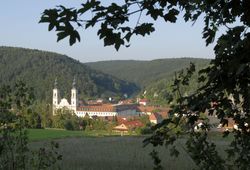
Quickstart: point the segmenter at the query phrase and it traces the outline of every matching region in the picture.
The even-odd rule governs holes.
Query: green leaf
[[[204,28],[203,34],[203,38],[206,39],[206,44],[207,46],[214,41],[215,35],[216,35],[216,31],[209,28]]]
[[[126,31],[130,32],[131,30],[131,28],[129,27],[120,27],[119,29],[123,30],[122,31],[122,32],[126,32]]]
[[[71,47],[76,41],[76,37],[74,35],[70,35],[70,38],[69,41]]]
[[[130,33],[129,31],[125,36],[124,38],[128,41],[126,42],[129,42],[132,35],[131,31]]]
[[[55,25],[52,23],[50,23],[48,29],[50,32],[54,27]]]
[[[79,31],[74,30],[74,35],[76,39],[80,42],[80,36],[78,32]]]
[[[151,32],[155,31],[155,30],[152,23],[144,23],[140,25],[136,27],[135,26],[134,32],[137,36],[138,34],[144,36],[147,34],[149,35]]]
[[[70,35],[66,32],[65,31],[57,33],[57,38],[58,36],[57,41],[58,42],[68,36]]]
[[[175,9],[171,9],[168,13],[164,15],[164,18],[167,23],[168,21],[174,23],[175,23],[177,19],[177,15],[179,14],[179,11]]]
[[[148,16],[150,13],[151,17],[155,20],[157,20],[158,16],[163,16],[163,9],[151,9],[153,10],[149,10],[147,13]]]
[[[41,23],[50,22],[50,18],[47,16],[45,16],[43,15],[40,20],[39,23]]]
[[[84,4],[82,4],[83,7],[78,10],[78,13],[82,14],[94,7],[96,5],[94,3],[87,1],[89,2],[87,2]]]

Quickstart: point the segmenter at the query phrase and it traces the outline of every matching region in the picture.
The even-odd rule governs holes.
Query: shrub
[[[85,124],[83,119],[76,116],[72,111],[65,109],[58,109],[55,116],[53,116],[53,126],[54,128],[58,128],[70,130],[80,130],[80,127],[84,126]],[[85,127],[84,128],[85,130]]]
[[[67,130],[75,130],[73,124],[71,120],[66,120],[64,124],[64,128]]]
[[[152,134],[153,132],[150,127],[147,126],[140,129],[140,134],[144,135],[147,134]]]

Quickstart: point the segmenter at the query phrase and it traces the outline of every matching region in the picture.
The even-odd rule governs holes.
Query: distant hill
[[[204,63],[200,63],[196,65],[196,70],[192,76],[191,77],[189,83],[189,85],[187,86],[180,85],[179,88],[178,92],[173,92],[173,88],[175,75],[170,76],[172,77],[163,78],[152,83],[145,87],[141,93],[143,96],[150,100],[151,104],[156,105],[169,105],[169,99],[171,98],[174,100],[171,102],[176,102],[176,100],[179,96],[179,91],[183,96],[192,94],[200,87],[202,87],[203,83],[199,83],[198,78],[198,72],[202,69],[207,65],[209,65]],[[184,76],[186,73],[186,69],[183,69],[184,73]]]
[[[92,68],[114,76],[120,79],[135,83],[142,88],[144,88],[154,83],[163,79],[166,80],[172,79],[173,75],[173,73],[189,66],[190,62],[194,63],[200,67],[204,66],[208,64],[210,60],[206,59],[188,58],[173,58],[169,59],[160,59],[149,61],[126,60],[104,61],[88,63],[85,63]]]
[[[127,82],[106,74],[99,71],[94,70],[76,60],[60,54],[49,52],[21,48],[7,47],[0,47],[0,85],[4,84],[8,84],[13,86],[17,80],[23,80],[27,84],[32,87],[34,87],[35,96],[40,100],[45,100],[51,102],[52,90],[55,78],[57,78],[59,88],[62,94],[62,96],[69,97],[72,85],[73,77],[76,76],[78,91],[79,89],[80,98],[87,97],[89,98],[94,97],[101,97],[115,95],[123,95],[124,93],[131,95],[139,89],[135,84]]]

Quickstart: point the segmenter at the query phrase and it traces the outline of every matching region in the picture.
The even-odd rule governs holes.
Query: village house
[[[158,113],[163,119],[168,118],[168,113],[170,109],[165,107],[160,107],[150,106],[146,106],[141,105],[137,106],[137,111],[139,115],[149,115],[149,116],[153,113]]]
[[[148,105],[149,101],[150,100],[143,98],[145,99],[139,99],[139,102],[137,102],[141,105],[145,105],[144,106]]]
[[[137,128],[145,126],[144,125],[141,121],[137,120],[133,120],[129,121],[124,120],[120,125],[114,127],[113,130],[113,131],[118,132],[123,132],[127,133],[129,130],[133,131]]]
[[[161,123],[163,119],[161,115],[158,113],[151,113],[153,114],[149,115],[149,120],[152,124],[156,124]]]

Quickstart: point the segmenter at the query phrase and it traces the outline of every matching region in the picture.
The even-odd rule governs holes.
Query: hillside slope
[[[34,88],[35,95],[37,99],[42,100],[51,101],[52,91],[53,86],[55,78],[57,78],[59,87],[63,97],[69,97],[71,87],[74,75],[76,77],[78,90],[79,90],[80,98],[87,97],[96,97],[114,95],[121,95],[125,93],[131,94],[138,90],[138,88],[135,84],[124,81],[114,77],[92,69],[85,65],[75,60],[64,55],[48,52],[43,51],[20,48],[8,47],[0,47],[0,85],[4,84],[8,84],[13,86],[17,80],[22,80],[30,86]]]
[[[173,73],[182,69],[189,66],[190,62],[194,63],[200,67],[204,65],[204,66],[208,64],[210,60],[206,59],[188,58],[174,58],[170,59],[161,59],[149,61],[141,61],[127,60],[101,61],[99,62],[85,63],[92,68],[114,76],[127,81],[135,83],[139,86],[143,88],[153,83],[162,79],[171,79],[173,75]]]

